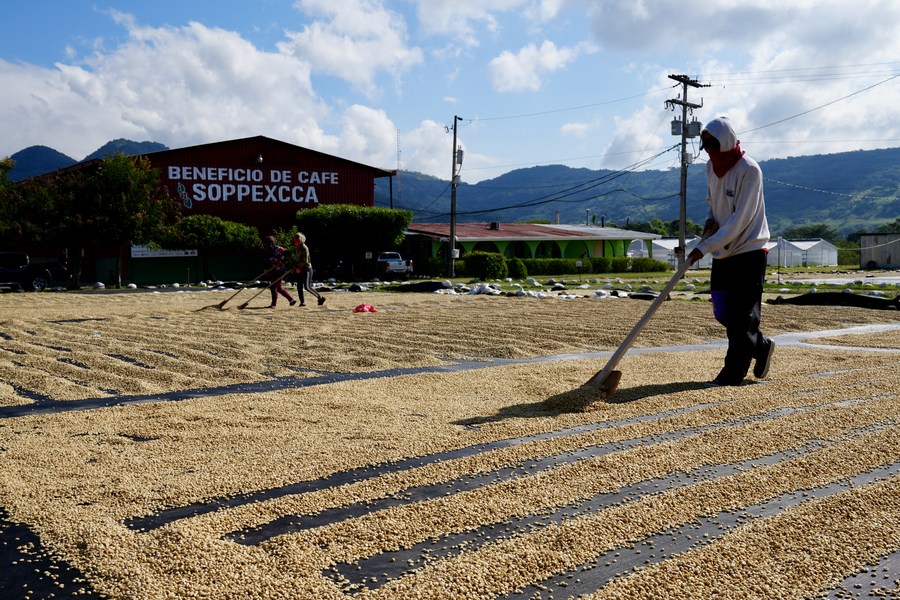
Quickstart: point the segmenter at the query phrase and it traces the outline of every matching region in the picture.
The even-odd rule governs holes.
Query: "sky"
[[[681,115],[682,86],[669,75],[684,75],[704,87],[688,87],[686,102],[698,105],[687,116],[702,123],[722,114],[732,119],[743,149],[756,160],[900,146],[900,2],[893,0],[468,0],[156,0],[45,0],[5,2],[0,30],[0,158],[34,145],[48,146],[79,161],[112,139],[159,142],[173,148],[262,135],[380,168],[412,170],[449,181],[453,169],[454,129],[464,157],[458,169],[462,182],[477,183],[520,168],[556,164],[595,169],[671,169],[680,166],[679,136],[672,136],[671,121]],[[699,162],[706,161],[693,138],[687,150]]]

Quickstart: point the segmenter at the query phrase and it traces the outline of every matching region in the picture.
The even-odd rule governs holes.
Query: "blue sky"
[[[743,149],[758,159],[900,146],[900,34],[900,3],[893,0],[760,0],[745,3],[721,0],[251,0],[113,1],[45,0],[7,4],[0,26],[0,96],[5,117],[0,123],[0,157],[34,145],[46,145],[79,160],[113,138],[156,141],[173,148],[261,134],[382,168],[402,168],[450,179],[453,117],[458,115],[458,142],[465,150],[461,179],[472,184],[523,167],[554,163],[591,168],[673,168],[679,164],[665,101],[681,93],[669,74],[685,74],[711,86],[690,91],[688,101],[704,104],[692,114],[702,122],[723,113],[734,121]]]

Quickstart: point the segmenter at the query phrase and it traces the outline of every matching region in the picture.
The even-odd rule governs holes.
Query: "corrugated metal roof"
[[[299,152],[309,157],[316,157],[327,164],[342,164],[368,171],[376,178],[392,176],[395,171],[372,166],[307,148],[265,136],[260,135],[244,138],[239,138],[171,149],[161,150],[145,154],[152,161],[168,154],[199,153],[208,151],[217,152],[226,151],[232,148],[240,148],[257,143],[260,149],[271,149],[276,148],[291,157],[295,157]]]
[[[519,223],[456,223],[456,240],[463,242],[496,241],[530,241],[555,240],[571,238],[586,240],[659,239],[660,235],[616,228],[574,225],[558,225]],[[407,235],[417,234],[441,238],[450,237],[450,223],[411,223],[407,229]]]
[[[809,239],[799,240],[785,239],[784,242],[802,250],[808,250],[816,246],[828,247],[836,249],[836,246],[835,246],[826,240],[819,238],[821,239]]]

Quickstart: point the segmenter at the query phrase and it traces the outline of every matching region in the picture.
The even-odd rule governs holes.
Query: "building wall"
[[[349,204],[374,207],[375,177],[388,176],[389,172],[268,138],[261,136],[147,154],[153,168],[160,169],[161,179],[171,197],[177,198],[184,214],[207,214],[257,227],[262,235],[270,235],[274,229],[288,229],[294,225],[297,211],[325,204]]]
[[[795,267],[818,266],[838,266],[838,250],[834,245],[824,240],[820,240],[816,243],[811,245],[807,243],[796,245],[790,240],[780,239],[769,248],[767,260],[769,266]]]
[[[895,269],[900,265],[900,233],[887,233],[885,234],[863,234],[860,238],[860,268],[872,268]]]

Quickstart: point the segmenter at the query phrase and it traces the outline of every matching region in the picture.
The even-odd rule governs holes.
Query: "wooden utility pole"
[[[449,277],[455,277],[455,259],[457,258],[456,241],[456,196],[459,179],[457,165],[461,163],[461,150],[457,148],[457,122],[463,119],[455,114],[453,122],[453,138],[452,159],[451,182],[450,230],[448,244],[448,267]]]
[[[688,165],[691,161],[693,155],[687,155],[687,137],[698,137],[700,133],[700,123],[695,120],[688,124],[687,120],[688,110],[703,107],[702,98],[700,104],[692,103],[687,101],[688,87],[700,88],[710,86],[701,84],[696,80],[684,75],[668,75],[669,78],[682,84],[683,91],[679,98],[667,100],[665,105],[674,109],[677,104],[682,110],[682,115],[679,127],[680,131],[676,131],[675,125],[678,121],[673,121],[672,134],[681,136],[680,150],[681,162],[679,231],[679,245],[675,252],[678,259],[678,268],[680,269],[686,259],[686,211],[687,189],[687,177]]]

